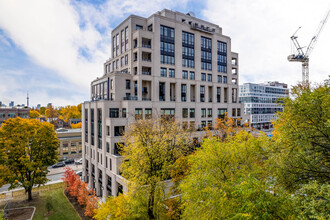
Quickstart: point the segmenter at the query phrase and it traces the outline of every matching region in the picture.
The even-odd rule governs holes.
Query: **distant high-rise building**
[[[29,94],[27,90],[27,107],[29,107]]]
[[[289,92],[287,84],[281,83],[275,81],[261,84],[251,83],[245,83],[239,86],[239,96],[240,102],[244,103],[244,113],[250,115],[250,122],[253,128],[261,130],[266,130],[272,128],[271,121],[277,118],[276,117],[275,112],[283,112],[283,106],[278,103],[278,99],[288,96]]]
[[[47,105],[47,109],[48,108],[52,106],[52,103],[48,103]]]
[[[215,24],[197,18],[190,15],[165,9],[146,18],[132,15],[126,19],[112,31],[112,43],[111,47],[112,58],[105,62],[103,76],[91,82],[91,101],[82,104],[83,178],[88,183],[90,188],[95,188],[98,196],[115,196],[127,189],[119,170],[119,165],[122,158],[119,149],[123,133],[129,124],[140,118],[148,119],[154,117],[172,117],[183,122],[182,126],[195,131],[196,136],[202,135],[201,128],[214,126],[217,118],[223,118],[226,114],[235,119],[241,119],[243,107],[238,101],[238,54],[231,51],[231,38],[222,34],[222,28]]]
[[[14,107],[14,101],[12,101],[9,103],[9,107]]]
[[[37,107],[35,108],[40,109],[41,108],[41,104],[37,104]]]

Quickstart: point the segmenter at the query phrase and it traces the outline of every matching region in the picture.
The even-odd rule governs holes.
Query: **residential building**
[[[83,176],[89,187],[95,189],[98,196],[115,196],[119,193],[127,190],[119,170],[122,159],[118,147],[122,140],[123,133],[129,124],[140,118],[171,116],[178,120],[182,121],[182,126],[189,127],[199,133],[202,127],[213,126],[217,117],[224,117],[225,113],[236,119],[241,118],[242,106],[238,101],[238,54],[231,51],[231,38],[222,34],[222,27],[189,15],[164,9],[147,18],[131,15],[112,31],[111,58],[104,63],[104,75],[91,82],[91,100],[82,104],[82,110]]]
[[[81,158],[82,156],[82,130],[80,129],[70,129],[58,128],[60,129],[56,129],[56,134],[60,141],[60,143],[58,149],[58,158],[60,159],[73,158]]]
[[[271,121],[277,118],[276,116],[276,112],[283,112],[283,107],[279,99],[280,98],[288,97],[289,91],[286,84],[282,83],[276,82],[271,82],[259,84],[253,83],[245,83],[239,86],[239,98],[240,102],[244,103],[244,113],[250,115],[249,121],[250,121],[252,127],[256,129],[263,130],[271,129],[272,127]]]
[[[0,107],[0,126],[6,120],[10,118],[14,118],[18,117],[23,118],[29,118],[30,114],[30,108],[11,107],[10,107]]]

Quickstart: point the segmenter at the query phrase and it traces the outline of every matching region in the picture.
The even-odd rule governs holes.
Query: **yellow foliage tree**
[[[82,127],[82,123],[80,122],[76,124],[71,124],[71,128],[74,129],[81,128]]]
[[[34,110],[30,110],[30,118],[39,118],[40,117],[40,113],[38,111]]]
[[[77,105],[79,106],[71,106],[69,105],[60,109],[60,114],[59,119],[63,120],[68,123],[69,119],[81,119],[81,104]]]

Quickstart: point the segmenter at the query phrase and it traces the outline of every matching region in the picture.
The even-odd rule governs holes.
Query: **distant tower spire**
[[[27,90],[27,107],[29,107],[29,94]]]

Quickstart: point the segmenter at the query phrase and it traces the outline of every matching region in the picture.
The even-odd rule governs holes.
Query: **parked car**
[[[82,163],[83,159],[81,157],[79,160],[75,161],[75,165],[83,164]]]
[[[65,163],[63,162],[59,162],[55,164],[52,166],[52,168],[63,167],[65,166]]]
[[[78,176],[82,176],[82,170],[78,171],[76,173]]]
[[[74,159],[70,158],[68,159],[67,159],[63,162],[66,164],[70,164],[74,163]]]

